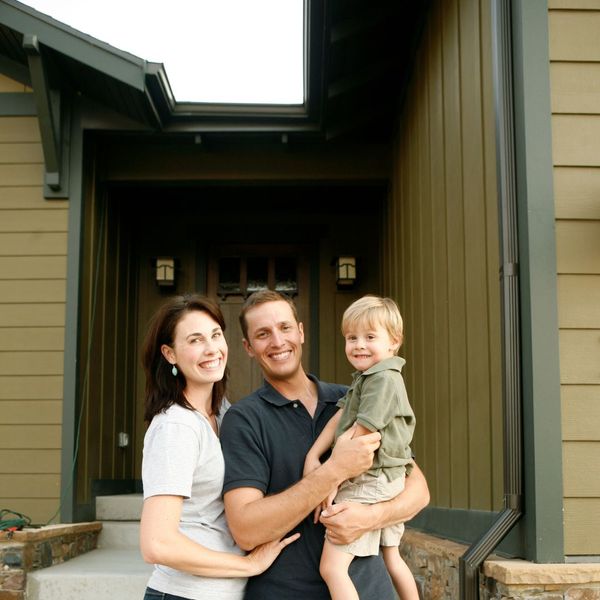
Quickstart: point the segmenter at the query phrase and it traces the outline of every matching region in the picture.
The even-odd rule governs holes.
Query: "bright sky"
[[[164,63],[171,87],[177,101],[276,104],[301,104],[303,100],[303,0],[162,0],[19,0],[35,9],[96,38],[149,61]]]

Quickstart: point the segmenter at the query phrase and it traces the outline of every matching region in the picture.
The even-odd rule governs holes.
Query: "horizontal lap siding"
[[[405,318],[405,345],[401,352],[407,358],[406,381],[417,418],[414,449],[432,490],[432,505],[455,508],[498,510],[502,504],[502,435],[499,268],[494,118],[491,73],[490,4],[484,0],[435,1],[421,42],[397,137],[385,236],[384,268],[386,292],[398,299]]]
[[[35,523],[44,523],[56,512],[59,502],[65,306],[68,203],[64,201],[46,201],[43,197],[43,157],[37,119],[30,117],[0,117],[0,415],[0,505],[29,515]],[[0,76],[0,92],[26,92],[22,85]]]
[[[549,5],[550,63],[553,137],[554,183],[555,193],[560,344],[565,530],[565,553],[571,555],[600,554],[600,466],[600,332],[600,35],[600,0],[550,0]]]

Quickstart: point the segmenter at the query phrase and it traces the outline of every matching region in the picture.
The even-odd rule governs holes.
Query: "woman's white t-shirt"
[[[158,495],[172,495],[184,497],[180,523],[180,531],[195,542],[213,550],[239,554],[244,554],[234,543],[225,519],[222,491],[224,472],[224,462],[219,440],[206,418],[198,412],[173,404],[165,412],[157,414],[153,419],[145,435],[142,469],[144,499]],[[242,600],[246,578],[209,578],[192,575],[161,565],[156,565],[147,586],[159,591],[196,600]],[[229,405],[225,399],[218,418],[218,424]]]

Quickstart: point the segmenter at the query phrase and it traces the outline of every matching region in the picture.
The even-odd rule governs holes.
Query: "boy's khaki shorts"
[[[404,489],[405,481],[405,475],[390,482],[384,474],[377,476],[365,473],[355,478],[344,482],[340,487],[335,499],[335,503],[346,502],[359,502],[365,504],[371,504],[388,500],[395,497]],[[368,532],[350,544],[336,545],[337,549],[355,556],[367,556],[379,554],[379,546],[398,546],[404,532],[404,524],[400,523],[383,529]]]

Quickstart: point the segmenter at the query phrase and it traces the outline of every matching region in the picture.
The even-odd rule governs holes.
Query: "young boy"
[[[337,405],[341,409],[329,422],[306,456],[304,475],[320,466],[320,456],[326,452],[341,433],[355,425],[354,437],[377,431],[381,433],[382,439],[371,468],[360,476],[345,482],[317,507],[315,515],[332,503],[334,497],[337,502],[352,501],[370,504],[393,498],[403,490],[405,475],[412,469],[410,445],[415,425],[415,416],[409,403],[401,371],[405,361],[396,355],[403,341],[403,321],[397,306],[393,300],[369,295],[354,302],[344,313],[342,323],[346,356],[356,370],[351,387]],[[403,523],[385,529],[369,532],[349,545],[335,545],[325,540],[320,566],[320,572],[327,585],[333,600],[358,600],[358,595],[348,574],[349,566],[355,556],[377,555],[381,546],[385,564],[401,600],[419,600],[416,584],[410,570],[399,554],[398,546],[404,530]]]

